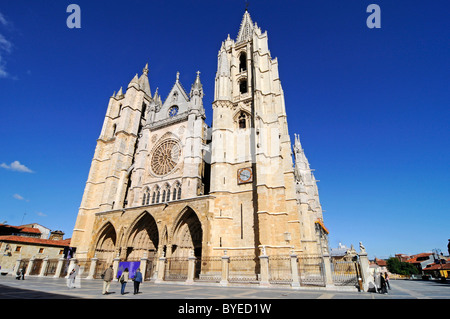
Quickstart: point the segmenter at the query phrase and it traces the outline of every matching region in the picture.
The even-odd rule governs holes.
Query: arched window
[[[178,200],[181,199],[181,184],[178,188],[177,192],[178,194],[177,193],[177,198]]]
[[[176,200],[177,198],[177,186],[176,184],[173,190],[172,200]]]
[[[242,79],[241,81],[240,79],[239,85],[240,93],[243,94],[247,93],[248,91],[247,83],[247,79]]]
[[[163,191],[162,195],[162,199],[161,202],[166,202],[170,201],[170,185],[168,184],[166,184]]]
[[[150,196],[150,192],[148,188],[147,187],[144,191],[144,193],[142,201],[142,205],[147,205],[149,204]]]
[[[144,103],[143,102],[141,114],[141,118],[145,118],[146,111],[147,105]]]
[[[113,138],[116,132],[117,125],[115,124],[113,124],[112,136]]]
[[[235,124],[238,129],[246,129],[251,127],[251,117],[247,112],[243,111],[241,111],[234,117],[235,121]]]
[[[247,70],[247,57],[245,52],[244,52],[240,55],[239,60],[239,72],[242,72]]]
[[[148,205],[149,205],[150,199],[150,193],[149,189],[147,189],[146,194],[146,200],[145,204]]]
[[[244,129],[247,128],[247,117],[245,113],[243,112],[242,111],[238,119],[238,125],[240,129]]]
[[[181,199],[181,184],[178,182],[176,182],[173,189],[172,200],[177,200]]]
[[[160,197],[160,190],[159,186],[156,186],[156,187],[153,192],[152,197],[152,204],[159,203]]]

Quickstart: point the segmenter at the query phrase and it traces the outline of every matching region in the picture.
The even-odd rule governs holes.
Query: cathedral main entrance
[[[156,256],[157,251],[159,243],[159,236],[157,224],[153,216],[148,213],[149,212],[144,212],[137,220],[134,225],[132,225],[130,234],[126,245],[127,249],[126,254],[126,260],[130,261],[133,260],[139,260],[142,258],[151,258]]]
[[[188,271],[189,257],[195,256],[197,260],[201,260],[202,250],[202,243],[203,233],[201,223],[195,212],[187,206],[179,215],[174,224],[170,245],[167,252],[167,263],[165,275],[165,280],[186,280],[188,275]],[[198,278],[201,270],[200,267],[200,263],[196,263],[195,272],[194,276]]]
[[[202,250],[202,240],[203,236],[202,225],[195,212],[190,208],[188,207],[182,211],[176,220],[174,225],[171,246],[170,257],[189,257],[193,254],[196,258],[201,258]]]

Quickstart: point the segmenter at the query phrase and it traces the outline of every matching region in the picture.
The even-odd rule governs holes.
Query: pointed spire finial
[[[144,68],[143,71],[143,75],[144,73],[147,77],[149,71],[148,67],[148,63],[147,63]]]
[[[178,70],[176,77],[176,80],[178,83],[179,79],[180,73]]]

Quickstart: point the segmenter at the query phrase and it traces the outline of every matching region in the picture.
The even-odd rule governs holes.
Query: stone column
[[[290,255],[290,259],[291,269],[292,278],[291,287],[300,287],[298,271],[298,267],[297,260],[298,256],[292,251]]]
[[[362,282],[363,290],[367,292],[369,287],[369,282],[374,281],[372,276],[370,272],[370,268],[369,264],[368,255],[364,247],[360,241],[359,265],[360,263],[360,274]]]
[[[119,264],[120,260],[119,254],[117,254],[116,258],[113,259],[113,270],[114,272],[113,281],[118,281],[117,275],[118,273]]]
[[[143,254],[145,255],[141,258],[140,263],[140,267],[139,267],[141,271],[142,276],[142,280],[145,281],[146,272],[148,259],[148,254],[146,253]]]
[[[160,283],[164,281],[165,266],[166,262],[166,258],[164,252],[163,254],[162,252],[161,257],[159,257],[157,268],[157,276],[155,282],[156,283]]]
[[[62,257],[58,259],[58,262],[57,267],[55,272],[55,276],[54,274],[53,278],[59,278],[61,274],[62,269],[65,259],[66,258]]]
[[[46,256],[43,261],[43,262],[39,276],[39,277],[43,277],[45,276],[45,272],[48,264],[49,256]]]
[[[32,269],[34,263],[35,257],[34,255],[29,261],[28,266],[25,273],[25,276],[28,276],[30,273]]]
[[[222,286],[226,286],[228,285],[229,271],[229,266],[230,258],[231,257],[227,256],[227,252],[228,251],[224,250],[224,256],[222,256],[222,268],[220,285]]]
[[[325,252],[323,255],[324,273],[325,279],[325,283],[327,288],[334,288],[334,283],[332,275],[331,264],[330,256],[328,252]]]
[[[260,257],[259,255],[260,263],[260,277],[261,275],[260,282],[260,286],[266,287],[270,286],[269,279],[269,256],[266,255],[266,251],[264,246],[262,246],[262,249]]]
[[[86,279],[94,279],[96,267],[97,265],[98,259],[95,254],[95,256],[91,259],[91,263],[89,273]]]
[[[21,261],[22,261],[22,259],[20,256],[16,261],[15,265],[12,272],[12,276],[15,277],[17,273],[20,269],[19,269]]]
[[[197,259],[194,255],[194,251],[192,250],[190,251],[190,255],[188,258],[188,275],[187,279],[185,283],[188,284],[192,284],[194,281],[195,271],[195,267],[196,259]]]

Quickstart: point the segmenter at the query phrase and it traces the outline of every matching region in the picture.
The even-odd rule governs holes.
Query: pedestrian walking
[[[16,274],[16,279],[19,280],[21,279],[24,280],[24,270],[22,267]]]
[[[386,271],[385,274],[385,278],[386,284],[389,290],[391,290],[390,284],[389,281],[389,275]]]
[[[108,294],[109,294],[109,290],[112,279],[113,281],[114,274],[113,267],[111,264],[110,267],[105,270],[102,275],[103,283],[103,289],[102,291],[103,295]]]
[[[386,282],[384,277],[383,274],[380,274],[380,284],[381,286],[380,293],[385,294],[387,294]]]
[[[125,289],[127,282],[129,278],[129,275],[128,268],[125,268],[125,269],[119,279],[119,281],[121,284],[121,294],[124,295],[125,293]]]
[[[375,273],[375,278],[374,276],[375,284],[375,291],[378,292],[379,292],[381,288],[380,273],[376,272],[378,273]]]
[[[69,275],[67,280],[67,284],[68,288],[74,288],[74,284],[76,275],[75,273],[75,269],[72,269],[71,273]]]
[[[75,265],[68,277],[67,284],[68,288],[80,288],[81,284],[80,283],[79,275],[80,267],[79,265]]]
[[[139,292],[139,287],[142,281],[143,281],[142,274],[140,271],[140,269],[139,267],[136,271],[135,275],[133,279],[134,285],[134,294],[138,294]]]

